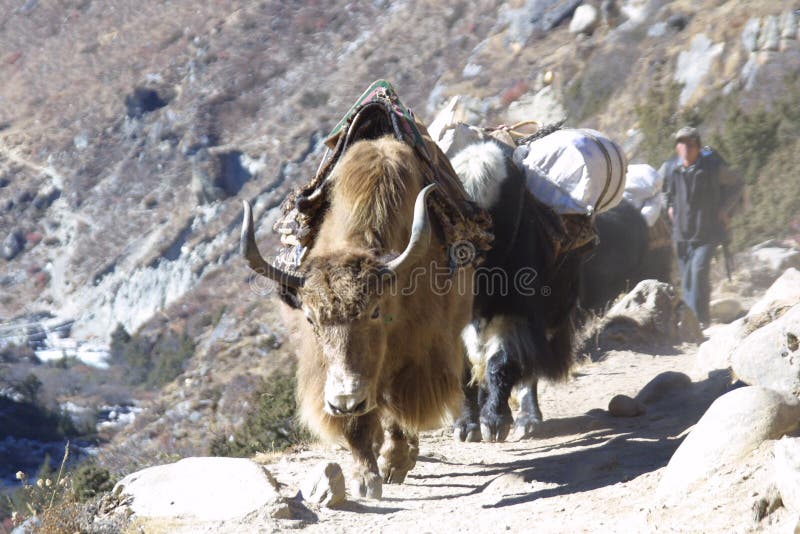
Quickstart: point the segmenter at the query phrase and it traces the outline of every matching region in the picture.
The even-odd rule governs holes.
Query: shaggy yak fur
[[[419,430],[439,426],[446,415],[457,412],[462,398],[463,348],[460,333],[470,319],[472,304],[472,267],[464,269],[468,287],[452,285],[446,290],[434,283],[432,270],[447,268],[449,259],[440,231],[433,227],[429,246],[411,262],[389,273],[386,265],[409,244],[416,199],[424,185],[425,164],[409,146],[389,136],[354,143],[343,155],[330,176],[329,206],[303,267],[304,285],[283,298],[289,304],[288,317],[299,346],[297,379],[300,417],[318,435],[344,444],[351,450],[355,467],[350,486],[355,495],[380,498],[382,482],[401,483],[417,459]]]
[[[545,224],[552,224],[556,214],[535,199],[526,189],[524,176],[498,145],[488,142],[467,147],[453,158],[453,166],[473,200],[490,212],[493,221],[494,245],[483,265],[476,270],[473,318],[463,335],[471,367],[465,374],[465,399],[461,414],[455,423],[454,435],[462,441],[503,441],[510,432],[513,422],[518,438],[531,434],[542,419],[537,396],[538,378],[559,379],[565,377],[573,361],[574,316],[577,302],[582,251],[574,251],[555,256],[553,244],[545,229]],[[515,385],[520,395],[520,412],[514,421],[507,399]]]
[[[597,246],[587,257],[582,267],[580,299],[580,307],[587,311],[602,314],[617,297],[633,289],[640,280],[653,279],[672,284],[671,268],[674,261],[671,243],[661,246],[652,247],[649,228],[640,211],[630,202],[623,199],[620,204],[610,210],[597,215],[595,224],[599,242]]]

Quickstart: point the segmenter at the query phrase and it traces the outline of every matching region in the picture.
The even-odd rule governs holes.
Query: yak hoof
[[[463,442],[478,442],[482,441],[482,435],[480,426],[476,423],[457,423],[454,426],[454,439]]]
[[[482,415],[480,420],[481,422],[481,430],[484,440],[491,442],[504,442],[510,432],[513,421],[512,416],[500,415],[501,416],[492,415],[487,417]]]
[[[532,415],[519,415],[514,423],[514,429],[511,440],[518,441],[532,437],[536,430],[542,423],[542,419]]]
[[[405,440],[387,440],[381,450],[378,460],[379,471],[382,477],[383,482],[393,484],[401,484],[405,479],[408,472],[415,466],[418,454],[418,447],[409,443]]]
[[[353,497],[358,497],[379,500],[382,496],[382,480],[379,474],[369,472],[355,472],[350,485],[350,491]]]

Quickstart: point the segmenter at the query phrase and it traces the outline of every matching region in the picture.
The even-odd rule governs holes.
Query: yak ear
[[[286,304],[293,309],[300,309],[302,306],[302,302],[298,294],[296,289],[285,286],[281,286],[279,296],[282,301]]]

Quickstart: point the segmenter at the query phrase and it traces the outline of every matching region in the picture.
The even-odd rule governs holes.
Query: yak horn
[[[430,184],[421,190],[416,198],[410,239],[404,251],[396,258],[387,264],[387,269],[395,274],[404,264],[412,264],[427,251],[431,238],[431,227],[426,202],[428,196],[437,184]]]
[[[304,283],[304,278],[287,273],[273,266],[262,257],[255,242],[255,234],[251,207],[248,201],[243,201],[244,208],[243,225],[240,240],[240,251],[242,255],[247,261],[250,268],[256,273],[273,280],[281,285],[296,289],[302,287]]]

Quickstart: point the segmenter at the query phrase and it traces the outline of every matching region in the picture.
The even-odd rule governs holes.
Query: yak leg
[[[419,443],[418,436],[402,429],[398,423],[393,421],[386,425],[383,443],[379,453],[378,462],[379,471],[384,482],[398,484],[403,482],[408,472],[415,466],[419,451]]]
[[[518,363],[511,358],[505,347],[501,347],[498,351],[491,355],[487,362],[485,381],[487,391],[486,400],[482,404],[480,415],[481,432],[484,439],[488,441],[499,442],[504,441],[509,434],[513,420],[508,401],[513,388],[520,378],[521,372]]]
[[[345,425],[344,435],[352,455],[354,464],[350,487],[351,496],[365,497],[375,499],[380,499],[382,494],[382,483],[375,455],[373,451],[374,444],[382,439],[381,426],[377,415],[374,411],[367,414],[353,418]]]
[[[519,385],[518,390],[520,409],[514,424],[514,439],[517,440],[526,438],[532,435],[537,426],[541,424],[543,419],[538,400],[538,377],[534,376],[529,379],[524,381]]]
[[[454,438],[460,441],[475,442],[480,442],[482,438],[479,419],[480,411],[480,406],[478,398],[479,385],[472,383],[472,378],[471,363],[467,361],[465,367],[463,383],[463,387],[464,397],[460,414],[454,423]]]

